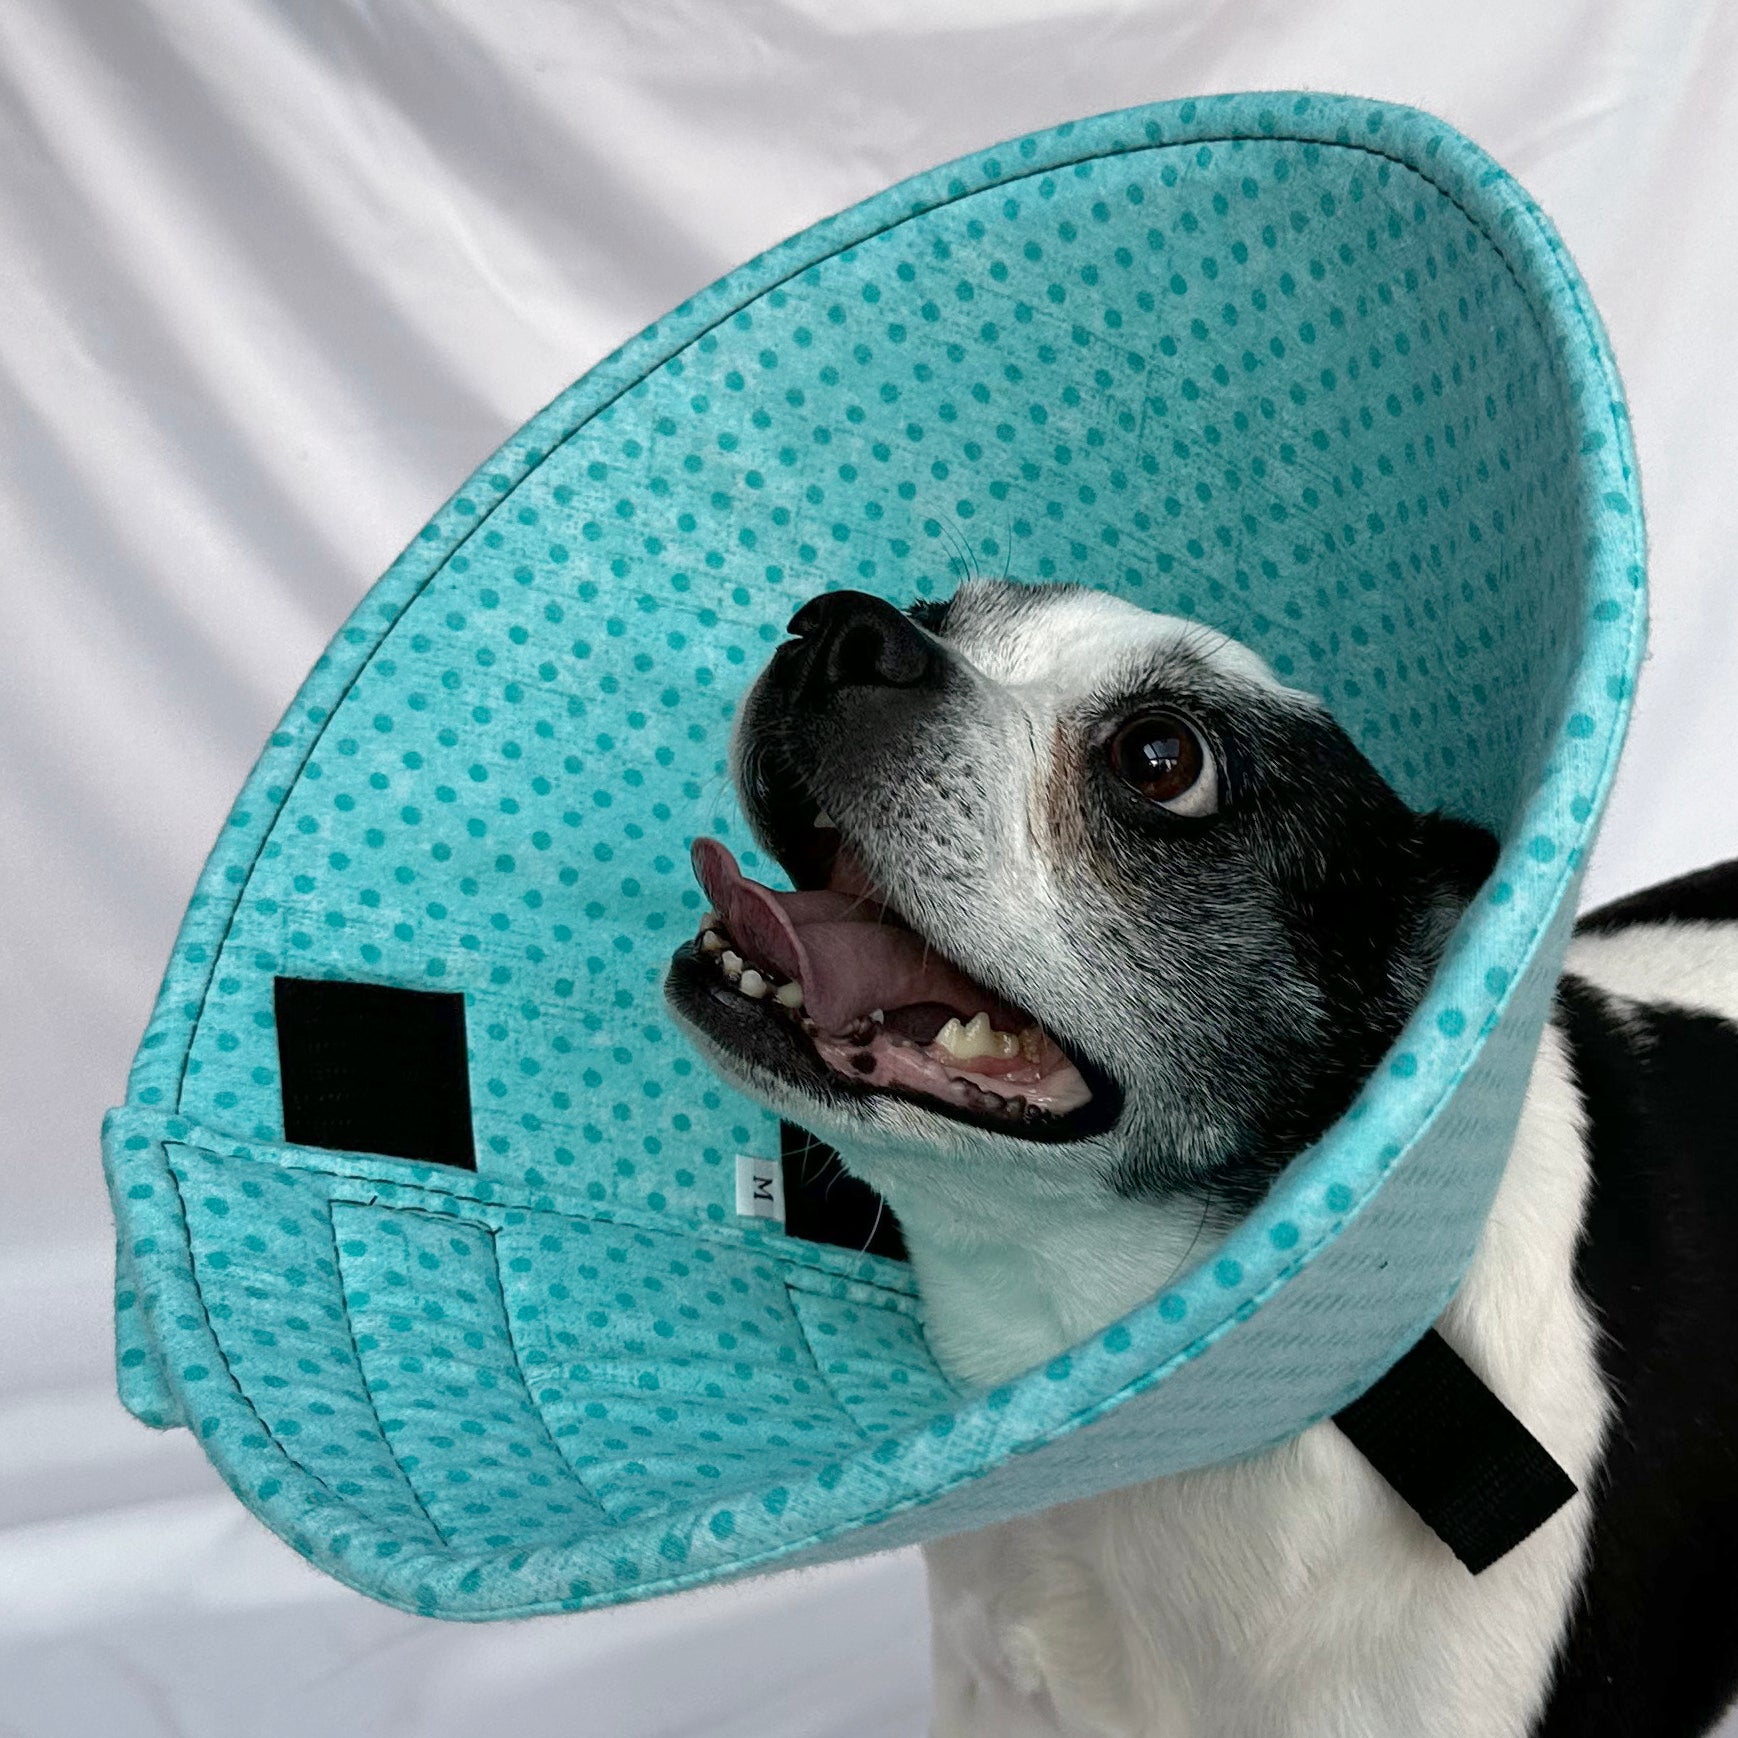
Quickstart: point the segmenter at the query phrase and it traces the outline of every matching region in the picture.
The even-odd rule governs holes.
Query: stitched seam
[[[328,1196],[326,1203],[326,1221],[333,1243],[333,1262],[344,1330],[368,1404],[387,1454],[398,1473],[403,1488],[443,1546],[451,1550],[451,1540],[432,1515],[409,1477],[385,1432],[376,1395],[356,1340],[337,1228],[333,1212],[335,1200]]]
[[[295,1458],[268,1424],[241,1383],[211,1323],[213,1319],[197,1263],[194,1259],[186,1199],[172,1164],[168,1162],[169,1143],[164,1143],[165,1172],[176,1197],[186,1234],[186,1273],[198,1300],[210,1340],[237,1399],[257,1424],[268,1443],[294,1471],[305,1477],[333,1503],[343,1506],[348,1512],[357,1513],[355,1505],[332,1489],[320,1475]],[[196,1411],[178,1377],[165,1359],[164,1370],[191,1424]],[[447,1541],[430,1519],[430,1525],[444,1546]],[[366,1517],[373,1526],[381,1524]]]
[[[535,1395],[521,1357],[511,1310],[507,1306],[506,1285],[501,1276],[497,1226],[490,1225],[488,1238],[491,1258],[495,1264],[496,1288],[500,1298],[508,1351],[514,1371],[524,1392],[527,1406],[552,1453],[599,1516],[612,1528],[621,1524],[609,1512],[580,1469],[573,1465],[550,1426]]]
[[[334,1163],[321,1163],[308,1150],[273,1142],[253,1141],[207,1129],[195,1118],[150,1107],[129,1107],[120,1113],[132,1123],[176,1122],[178,1132],[167,1137],[155,1129],[151,1138],[166,1139],[212,1156],[293,1170],[301,1175],[323,1180],[337,1199],[355,1204],[392,1205],[396,1211],[428,1211],[381,1199],[378,1191],[433,1195],[453,1204],[467,1220],[486,1219],[503,1212],[547,1213],[557,1217],[617,1225],[663,1237],[693,1239],[760,1256],[780,1264],[911,1299],[909,1274],[903,1264],[886,1263],[892,1273],[877,1266],[869,1278],[853,1264],[887,1259],[799,1239],[760,1237],[749,1226],[671,1220],[650,1210],[576,1199],[566,1190],[535,1189],[510,1179],[483,1178],[490,1195],[468,1192],[457,1179],[475,1174],[430,1163],[428,1177],[412,1174],[371,1175],[342,1167],[343,1150],[331,1149]],[[360,1153],[355,1157],[372,1166],[420,1163]]]

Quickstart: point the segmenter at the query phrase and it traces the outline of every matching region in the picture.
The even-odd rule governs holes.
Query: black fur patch
[[[1206,1166],[1178,1167],[1168,1151],[1139,1155],[1118,1182],[1129,1193],[1208,1192],[1219,1212],[1246,1212],[1263,1196],[1275,1175],[1341,1116],[1420,1001],[1454,924],[1496,862],[1497,842],[1484,828],[1448,816],[1414,812],[1400,799],[1330,715],[1232,688],[1204,671],[1179,669],[1112,699],[1087,735],[1102,739],[1123,719],[1170,697],[1207,735],[1220,769],[1219,811],[1201,818],[1178,817],[1143,798],[1118,777],[1101,751],[1086,754],[1082,795],[1088,854],[1126,912],[1129,994],[1150,993],[1152,1031],[1176,1024],[1166,1006],[1187,1010],[1174,1036],[1177,1057],[1212,1083],[1213,1109],[1234,1131]],[[1198,1130],[1207,1119],[1184,1111],[1173,1119]]]
[[[908,1257],[899,1221],[876,1190],[844,1170],[837,1151],[789,1121],[781,1121],[781,1147],[786,1215],[785,1228],[787,1235],[905,1261]]]
[[[1738,1360],[1731,1334],[1738,1317],[1738,1029],[1713,1016],[1660,1006],[1618,1009],[1590,984],[1566,974],[1559,987],[1558,1014],[1588,1117],[1592,1187],[1574,1274],[1601,1327],[1600,1366],[1616,1410],[1594,1489],[1589,1560],[1550,1700],[1534,1738],[1696,1738],[1711,1728],[1738,1688]],[[1650,911],[1678,898],[1675,882],[1624,905]],[[1599,928],[1622,928],[1625,920],[1615,907],[1597,915]],[[1718,871],[1706,871],[1695,899],[1711,894]],[[1726,886],[1738,885],[1738,869],[1726,868]]]
[[[1637,924],[1674,921],[1727,922],[1738,920],[1738,859],[1698,870],[1610,903],[1580,917],[1576,926],[1578,932],[1609,933]]]

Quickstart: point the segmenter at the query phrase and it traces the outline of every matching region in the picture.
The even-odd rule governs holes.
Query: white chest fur
[[[1080,1502],[928,1547],[936,1681],[935,1738],[1520,1738],[1539,1707],[1578,1579],[1590,1510],[1580,1495],[1514,1552],[1473,1578],[1329,1423],[1268,1454]],[[1513,1152],[1468,1276],[1440,1325],[1447,1340],[1532,1429],[1584,1490],[1598,1460],[1608,1408],[1595,1357],[1595,1330],[1573,1283],[1573,1258],[1588,1178],[1582,1114],[1559,1033],[1548,1028],[1538,1053]],[[1064,1282],[1043,1307],[1007,1308],[1047,1272],[1077,1271],[1093,1228],[1056,1226],[1052,1243],[996,1274],[994,1249],[914,1251],[938,1347],[987,1380],[1057,1350],[1114,1316],[1098,1289],[1098,1320]],[[1116,1286],[1130,1304],[1163,1283],[1188,1237],[1172,1225],[1142,1285],[1119,1241]]]

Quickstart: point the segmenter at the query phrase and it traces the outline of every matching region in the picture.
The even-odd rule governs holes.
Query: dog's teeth
[[[725,944],[723,939],[716,930],[709,928],[704,931],[700,942],[701,950],[712,955],[724,950]]]
[[[885,1022],[885,1010],[878,1008],[871,1011],[868,1017],[871,1021],[877,1024],[881,1024]]]
[[[827,829],[836,830],[837,825],[827,813],[823,810],[817,812],[813,825],[816,829]]]
[[[998,1031],[992,1026],[987,1012],[980,1011],[966,1026],[965,1033],[968,1044],[975,1047],[975,1054],[1006,1059],[1018,1054],[1019,1044],[1016,1035]]]
[[[963,1025],[957,1017],[951,1017],[932,1041],[957,1060],[966,1061],[984,1058],[1010,1059],[1020,1053],[1020,1040],[1013,1034],[999,1032],[992,1027],[987,1012],[980,1012]]]
[[[738,988],[742,994],[752,999],[761,999],[767,995],[769,986],[764,976],[752,967],[742,971],[738,980]]]
[[[733,951],[727,950],[721,955],[720,962],[727,977],[734,982],[740,978],[744,968],[744,961]]]
[[[1034,1023],[1024,1028],[1017,1036],[1017,1049],[1030,1062],[1035,1065],[1041,1063],[1043,1036],[1042,1030],[1038,1024]]]
[[[781,1005],[789,1009],[797,1009],[802,1006],[803,996],[800,983],[793,981],[781,985],[775,992],[775,999]]]

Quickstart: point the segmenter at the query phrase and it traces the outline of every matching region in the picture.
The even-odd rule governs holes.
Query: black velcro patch
[[[1544,1448],[1433,1328],[1361,1397],[1335,1415],[1335,1422],[1378,1472],[1475,1575],[1524,1540],[1576,1494],[1576,1486]]]
[[[274,995],[285,1139],[293,1144],[417,1159],[475,1170],[463,994],[412,990],[375,984],[276,977]]]
[[[845,1170],[836,1151],[791,1122],[781,1122],[781,1146],[787,1235],[904,1261],[908,1259],[902,1231],[894,1214],[877,1192]]]

